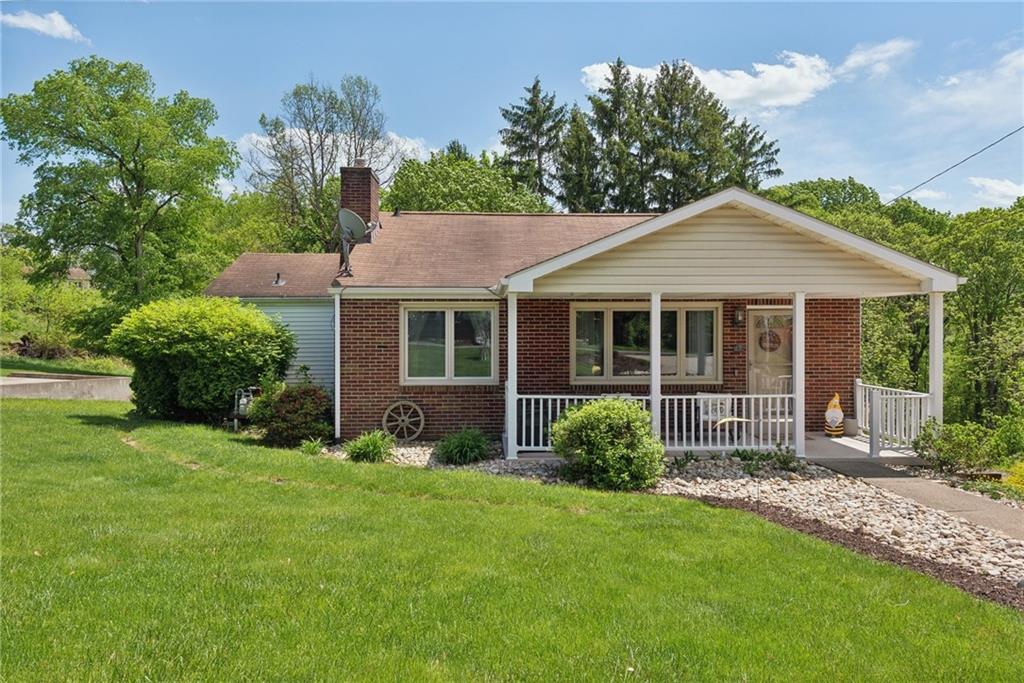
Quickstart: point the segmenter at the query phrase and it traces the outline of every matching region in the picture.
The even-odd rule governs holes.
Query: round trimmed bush
[[[664,446],[654,437],[651,427],[651,415],[636,401],[609,398],[592,401],[569,409],[551,428],[551,438],[554,451],[566,460],[575,472],[599,488],[617,490],[636,490],[652,487],[664,470]]]
[[[466,428],[447,436],[440,440],[435,447],[435,455],[441,463],[453,465],[462,465],[486,459],[490,453],[490,442],[480,429],[473,428]]]
[[[302,384],[285,388],[264,407],[253,421],[255,425],[264,429],[263,441],[269,445],[284,447],[295,447],[307,440],[325,440],[331,436],[331,428],[327,421],[331,405],[331,399],[324,390],[312,384]]]
[[[216,420],[232,413],[235,390],[258,384],[267,373],[282,378],[295,352],[294,337],[284,326],[268,317],[257,308],[232,299],[209,297],[193,297],[155,301],[131,312],[111,331],[108,348],[134,363],[135,371],[131,384],[137,411],[146,416],[163,418]]]

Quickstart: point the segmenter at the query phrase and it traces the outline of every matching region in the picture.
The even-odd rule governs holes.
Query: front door
[[[792,394],[793,346],[792,341],[793,323],[792,308],[748,308],[748,337],[747,341],[748,367],[748,393],[757,394]]]

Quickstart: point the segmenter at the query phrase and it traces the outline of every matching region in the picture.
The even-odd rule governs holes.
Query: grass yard
[[[244,438],[198,426],[133,422],[122,403],[4,400],[2,407],[2,678],[6,680],[225,680],[229,679],[550,680],[669,679],[1020,680],[1024,672],[1024,614],[978,600],[926,577],[873,561],[745,514],[678,499],[580,490],[475,474],[347,463],[255,446]]]
[[[0,376],[5,376],[14,372],[29,371],[33,372],[66,373],[98,375],[132,376],[133,371],[132,365],[121,359],[113,357],[98,357],[55,359],[49,360],[4,354],[0,356]]]

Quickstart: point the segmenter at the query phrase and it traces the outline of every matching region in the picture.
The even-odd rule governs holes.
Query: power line
[[[943,170],[917,185],[888,201],[883,205],[888,205],[913,192],[976,156],[993,147],[1008,138],[1024,129],[1024,124],[993,142],[980,149],[949,167]]]

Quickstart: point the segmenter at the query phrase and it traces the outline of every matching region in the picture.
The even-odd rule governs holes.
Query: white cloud
[[[890,72],[894,64],[911,53],[917,46],[916,42],[903,38],[897,38],[878,44],[857,44],[839,67],[833,67],[824,57],[785,50],[779,54],[775,63],[753,63],[750,70],[736,69],[706,69],[690,64],[699,79],[728,106],[741,110],[761,110],[762,114],[784,107],[793,107],[803,104],[831,86],[838,77],[851,78],[864,71],[874,77],[883,76]],[[581,82],[592,93],[605,84],[611,69],[607,63],[595,63],[582,68]],[[648,67],[627,65],[631,75],[653,80],[658,73],[658,65]]]
[[[833,80],[828,62],[823,57],[786,51],[779,55],[780,63],[774,64],[753,63],[753,74],[740,70],[725,70],[693,68],[696,74],[706,86],[728,105],[744,109],[752,106],[769,108],[795,106],[804,103],[832,84]]]
[[[969,177],[967,181],[978,190],[974,196],[987,204],[1001,206],[1009,206],[1019,197],[1024,195],[1024,184],[1019,184],[1007,179],[1000,179],[980,177]]]
[[[974,69],[953,74],[942,79],[941,85],[929,88],[911,100],[909,111],[913,114],[951,117],[958,122],[968,122],[975,128],[979,122],[994,125],[1017,123],[1024,117],[1024,99],[1020,96],[1024,88],[1024,47],[1001,56],[989,69]]]
[[[839,67],[835,71],[836,76],[848,76],[865,69],[872,77],[880,77],[889,73],[894,63],[910,55],[917,47],[917,42],[904,38],[897,38],[878,44],[857,44]]]
[[[590,92],[595,92],[604,86],[610,74],[610,63],[595,63],[582,68],[581,82]],[[657,75],[659,67],[640,67],[632,65],[627,65],[628,72],[634,77],[643,77],[645,80],[652,81]]]
[[[72,25],[59,11],[53,11],[44,15],[37,14],[33,12],[23,10],[13,14],[0,14],[0,23],[7,26],[29,30],[54,38],[70,40],[76,42],[89,42],[74,25]]]

